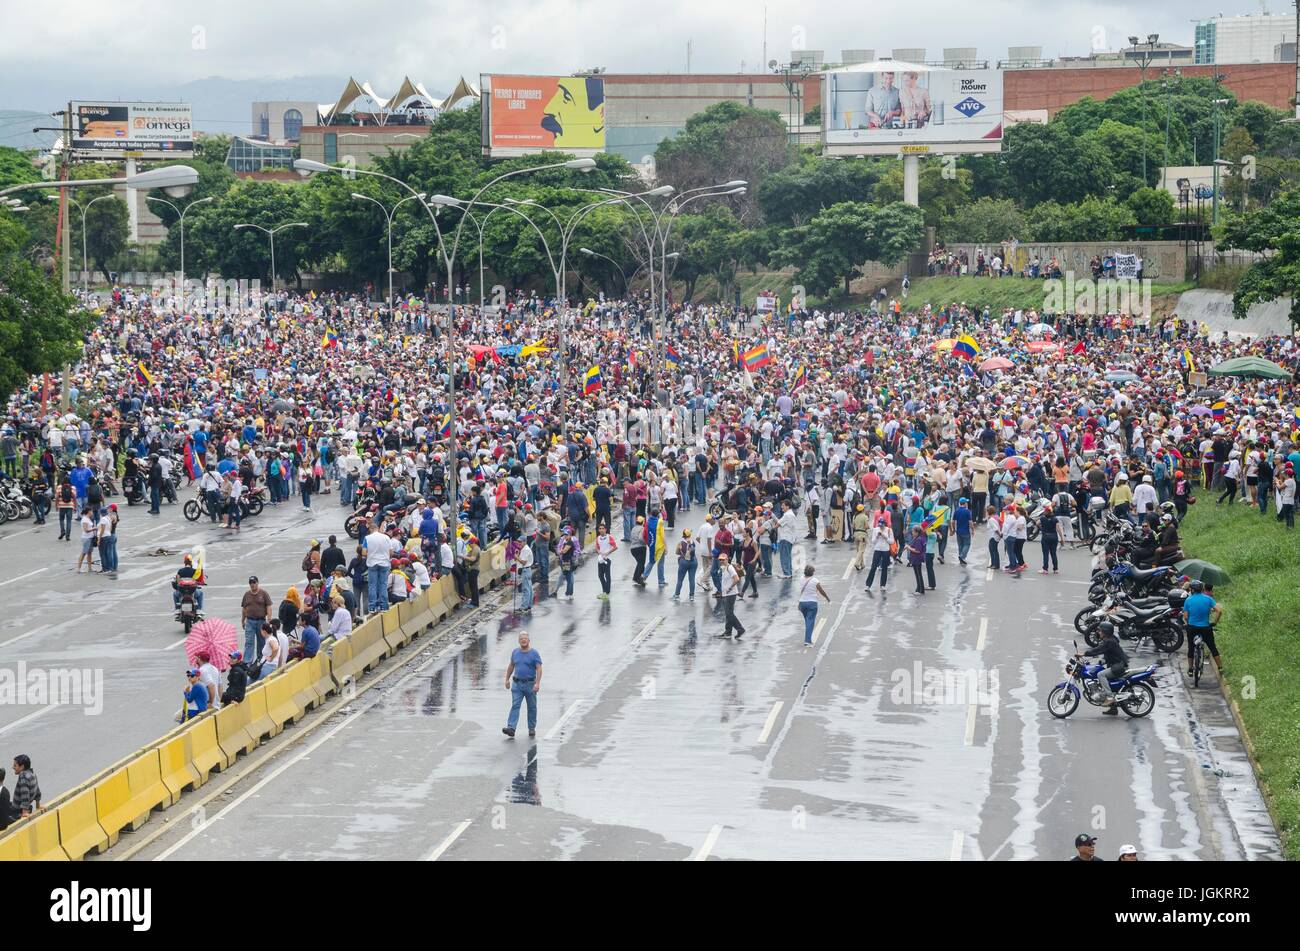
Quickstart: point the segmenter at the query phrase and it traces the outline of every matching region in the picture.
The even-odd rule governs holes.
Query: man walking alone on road
[[[521,703],[526,702],[529,737],[536,737],[537,703],[536,696],[540,688],[542,677],[542,660],[539,653],[530,647],[530,639],[527,632],[521,632],[518,637],[519,647],[512,651],[511,659],[505,675],[505,685],[512,695],[512,703],[507,723],[502,732],[509,737],[514,738],[519,717]]]
[[[734,628],[737,641],[744,635],[745,629],[735,614],[735,605],[740,586],[740,576],[730,562],[729,556],[724,550],[717,554],[718,590],[714,595],[720,598],[725,611],[726,623],[724,633],[718,637],[730,638]]]

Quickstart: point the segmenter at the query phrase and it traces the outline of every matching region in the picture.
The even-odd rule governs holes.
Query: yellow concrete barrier
[[[215,714],[215,722],[218,744],[227,761],[227,765],[233,764],[240,753],[251,752],[259,744],[259,740],[251,735],[249,729],[252,709],[247,699],[254,689],[250,688],[246,694],[244,702],[224,706]]]
[[[442,599],[443,609],[448,617],[460,607],[460,598],[456,591],[455,579],[449,575],[439,579],[438,584]]]
[[[353,661],[353,644],[352,635],[350,635],[330,644],[328,648],[329,665],[331,677],[336,691],[344,690],[347,684],[360,675],[360,669],[356,667]]]
[[[211,772],[219,772],[225,769],[232,761],[226,754],[218,742],[217,719],[217,712],[211,712],[187,724],[185,731],[189,743],[190,761],[202,781],[206,782]],[[166,777],[166,770],[164,761],[164,777]]]
[[[23,821],[0,839],[0,861],[67,861],[68,857],[59,842],[59,823],[56,811],[44,810],[34,816]]]
[[[315,657],[298,662],[300,680],[296,684],[295,700],[306,710],[311,710],[320,705],[336,689],[330,674],[328,657],[322,644],[321,650]]]
[[[96,791],[93,785],[71,795],[51,810],[58,816],[58,842],[69,859],[80,860],[89,852],[101,853],[109,847],[110,838],[99,822],[96,804]]]
[[[373,668],[392,651],[384,639],[384,621],[382,616],[372,618],[353,630],[349,636],[352,641],[352,662],[356,676]]]
[[[197,719],[166,736],[159,742],[158,750],[162,782],[170,793],[170,805],[175,803],[185,791],[198,788],[206,781],[208,773],[199,769],[194,763],[196,751],[195,735],[197,730],[203,730],[211,740],[211,748],[215,748],[215,728],[212,724],[212,718],[208,716]]]
[[[97,814],[100,825],[109,838],[110,846],[116,842],[122,829],[137,830],[147,821],[152,810],[171,803],[171,794],[162,781],[158,750],[154,748],[146,751],[114,770],[95,784]]]
[[[267,681],[264,691],[268,717],[281,728],[300,719],[305,711],[305,706],[297,702],[297,694],[306,685],[300,661],[280,670]]]
[[[248,707],[249,723],[247,729],[248,733],[255,741],[255,745],[280,733],[284,725],[276,721],[268,712],[268,696],[267,687],[274,678],[281,675],[281,670],[277,669],[265,682],[260,682],[246,694],[244,705]]]
[[[395,605],[382,615],[382,633],[384,642],[390,654],[405,646],[412,638],[408,628],[412,610],[414,605],[409,602],[403,602]]]
[[[448,616],[449,610],[446,604],[445,589],[442,581],[451,579],[439,579],[434,581],[424,595],[426,605],[431,617],[431,624],[435,624]]]

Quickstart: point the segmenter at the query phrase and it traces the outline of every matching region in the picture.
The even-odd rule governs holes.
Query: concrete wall
[[[1053,242],[1021,243],[1013,249],[1009,246],[948,243],[946,248],[955,253],[967,251],[973,267],[977,251],[982,249],[987,257],[995,250],[1002,250],[1005,258],[1010,250],[1010,262],[1014,271],[1018,273],[1028,266],[1030,260],[1036,253],[1044,266],[1055,256],[1063,271],[1074,271],[1077,279],[1091,279],[1090,262],[1095,255],[1103,257],[1112,253],[1137,253],[1144,263],[1144,277],[1163,283],[1176,283],[1184,280],[1187,260],[1182,242],[1158,241],[1137,242]]]

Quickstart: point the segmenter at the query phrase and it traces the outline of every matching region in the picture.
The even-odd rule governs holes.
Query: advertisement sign
[[[182,103],[73,102],[73,152],[92,153],[99,157],[122,157],[128,153],[144,153],[189,154],[193,152],[193,133],[191,105]]]
[[[1003,96],[1002,73],[996,69],[954,70],[898,62],[881,61],[828,72],[824,84],[824,136],[828,151],[840,154],[907,154],[979,152],[999,152],[1003,129]]]
[[[485,76],[481,87],[485,117],[485,147],[491,154],[527,154],[538,151],[557,150],[586,156],[605,149],[605,103],[604,80],[600,75],[553,77]]]

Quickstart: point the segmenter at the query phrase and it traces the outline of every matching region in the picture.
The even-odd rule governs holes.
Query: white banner
[[[1116,253],[1114,257],[1115,263],[1115,278],[1120,279],[1138,279],[1140,266],[1140,258],[1135,254],[1124,254]]]

